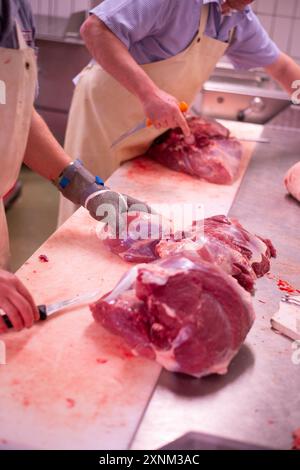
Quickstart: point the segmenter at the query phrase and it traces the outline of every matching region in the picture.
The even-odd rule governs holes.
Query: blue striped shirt
[[[236,29],[233,42],[230,44],[226,54],[235,67],[239,69],[250,69],[256,67],[263,67],[271,64],[276,61],[280,53],[278,48],[268,35],[249,5],[242,11],[235,11],[228,15],[222,15],[220,7],[222,0],[105,0],[90,11],[104,22],[109,29],[124,43],[135,60],[140,64],[144,64],[166,59],[175,55],[184,50],[191,42],[197,33],[203,5],[209,3],[210,8],[206,32],[208,36],[224,42],[228,41],[230,31],[235,27]]]

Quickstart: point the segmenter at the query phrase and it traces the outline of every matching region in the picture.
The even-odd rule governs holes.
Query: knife
[[[101,296],[101,292],[98,290],[93,292],[77,296],[73,298],[63,301],[58,302],[50,305],[39,305],[37,308],[39,312],[41,322],[44,321],[51,316],[56,313],[70,306],[74,305],[78,305],[92,299],[97,296]],[[13,325],[7,315],[1,315],[6,325],[9,329],[13,329]]]
[[[148,117],[141,122],[129,130],[124,133],[120,136],[112,143],[111,148],[113,148],[114,147],[125,139],[139,131],[145,128],[151,127],[153,123],[152,122]],[[186,112],[188,109],[188,104],[184,102],[179,102],[179,107],[182,112]]]
[[[270,143],[270,139],[266,138],[262,138],[248,137],[249,138],[244,137],[238,138],[240,137],[236,137],[238,140],[246,142],[253,142],[257,143],[268,144]]]

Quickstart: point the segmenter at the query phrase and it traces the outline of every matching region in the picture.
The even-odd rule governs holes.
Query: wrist
[[[151,100],[156,96],[157,96],[158,90],[157,86],[150,80],[150,82],[142,84],[141,84],[140,88],[138,88],[136,93],[142,104],[144,106]]]
[[[74,203],[80,205],[85,205],[85,202],[90,195],[97,191],[105,189],[104,183],[100,177],[92,175],[84,166],[80,160],[76,160],[70,163],[62,172],[58,178],[53,182],[63,195]]]

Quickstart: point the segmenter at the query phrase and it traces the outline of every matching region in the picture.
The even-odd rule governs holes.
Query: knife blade
[[[266,138],[262,138],[248,137],[236,137],[238,140],[246,142],[252,142],[257,143],[268,144],[270,143],[270,139]]]
[[[82,304],[92,299],[97,296],[101,296],[101,292],[99,290],[85,294],[80,295],[67,300],[61,301],[48,305],[41,305],[37,306],[39,313],[41,321],[45,321],[50,316],[70,306]],[[2,317],[6,325],[10,329],[14,328],[8,316],[5,313]]]
[[[121,135],[112,143],[111,148],[113,148],[114,147],[125,139],[139,131],[145,128],[150,127],[151,127],[153,123],[152,122],[149,118],[146,118],[135,126]],[[186,112],[188,109],[188,104],[184,102],[180,102],[178,106],[182,112]]]

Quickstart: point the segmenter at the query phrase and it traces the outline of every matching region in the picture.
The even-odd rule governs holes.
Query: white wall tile
[[[282,50],[294,57],[300,58],[300,0],[257,0],[253,5],[253,10],[257,13],[263,25],[266,30]],[[91,0],[29,0],[35,14],[48,14],[63,17],[68,17],[72,12],[77,11],[85,10],[89,8]],[[98,4],[102,1],[98,0]],[[295,17],[299,19],[295,21]]]
[[[34,13],[37,13],[38,5],[38,0],[30,0],[30,3],[32,7]]]
[[[291,48],[290,52],[293,57],[300,57],[300,19],[297,19],[294,24],[292,39],[291,44]]]
[[[273,17],[269,15],[260,14],[259,17],[259,19],[265,29],[270,36],[272,29],[272,27]]]
[[[294,17],[296,13],[297,5],[299,2],[299,0],[278,0],[276,6],[276,15]]]
[[[290,18],[283,18],[277,17],[275,20],[273,38],[276,43],[281,50],[285,52],[288,52],[288,48],[290,35],[291,31],[292,21]]]
[[[255,2],[254,6],[257,12],[261,13],[270,14],[275,14],[276,0],[260,0]]]

